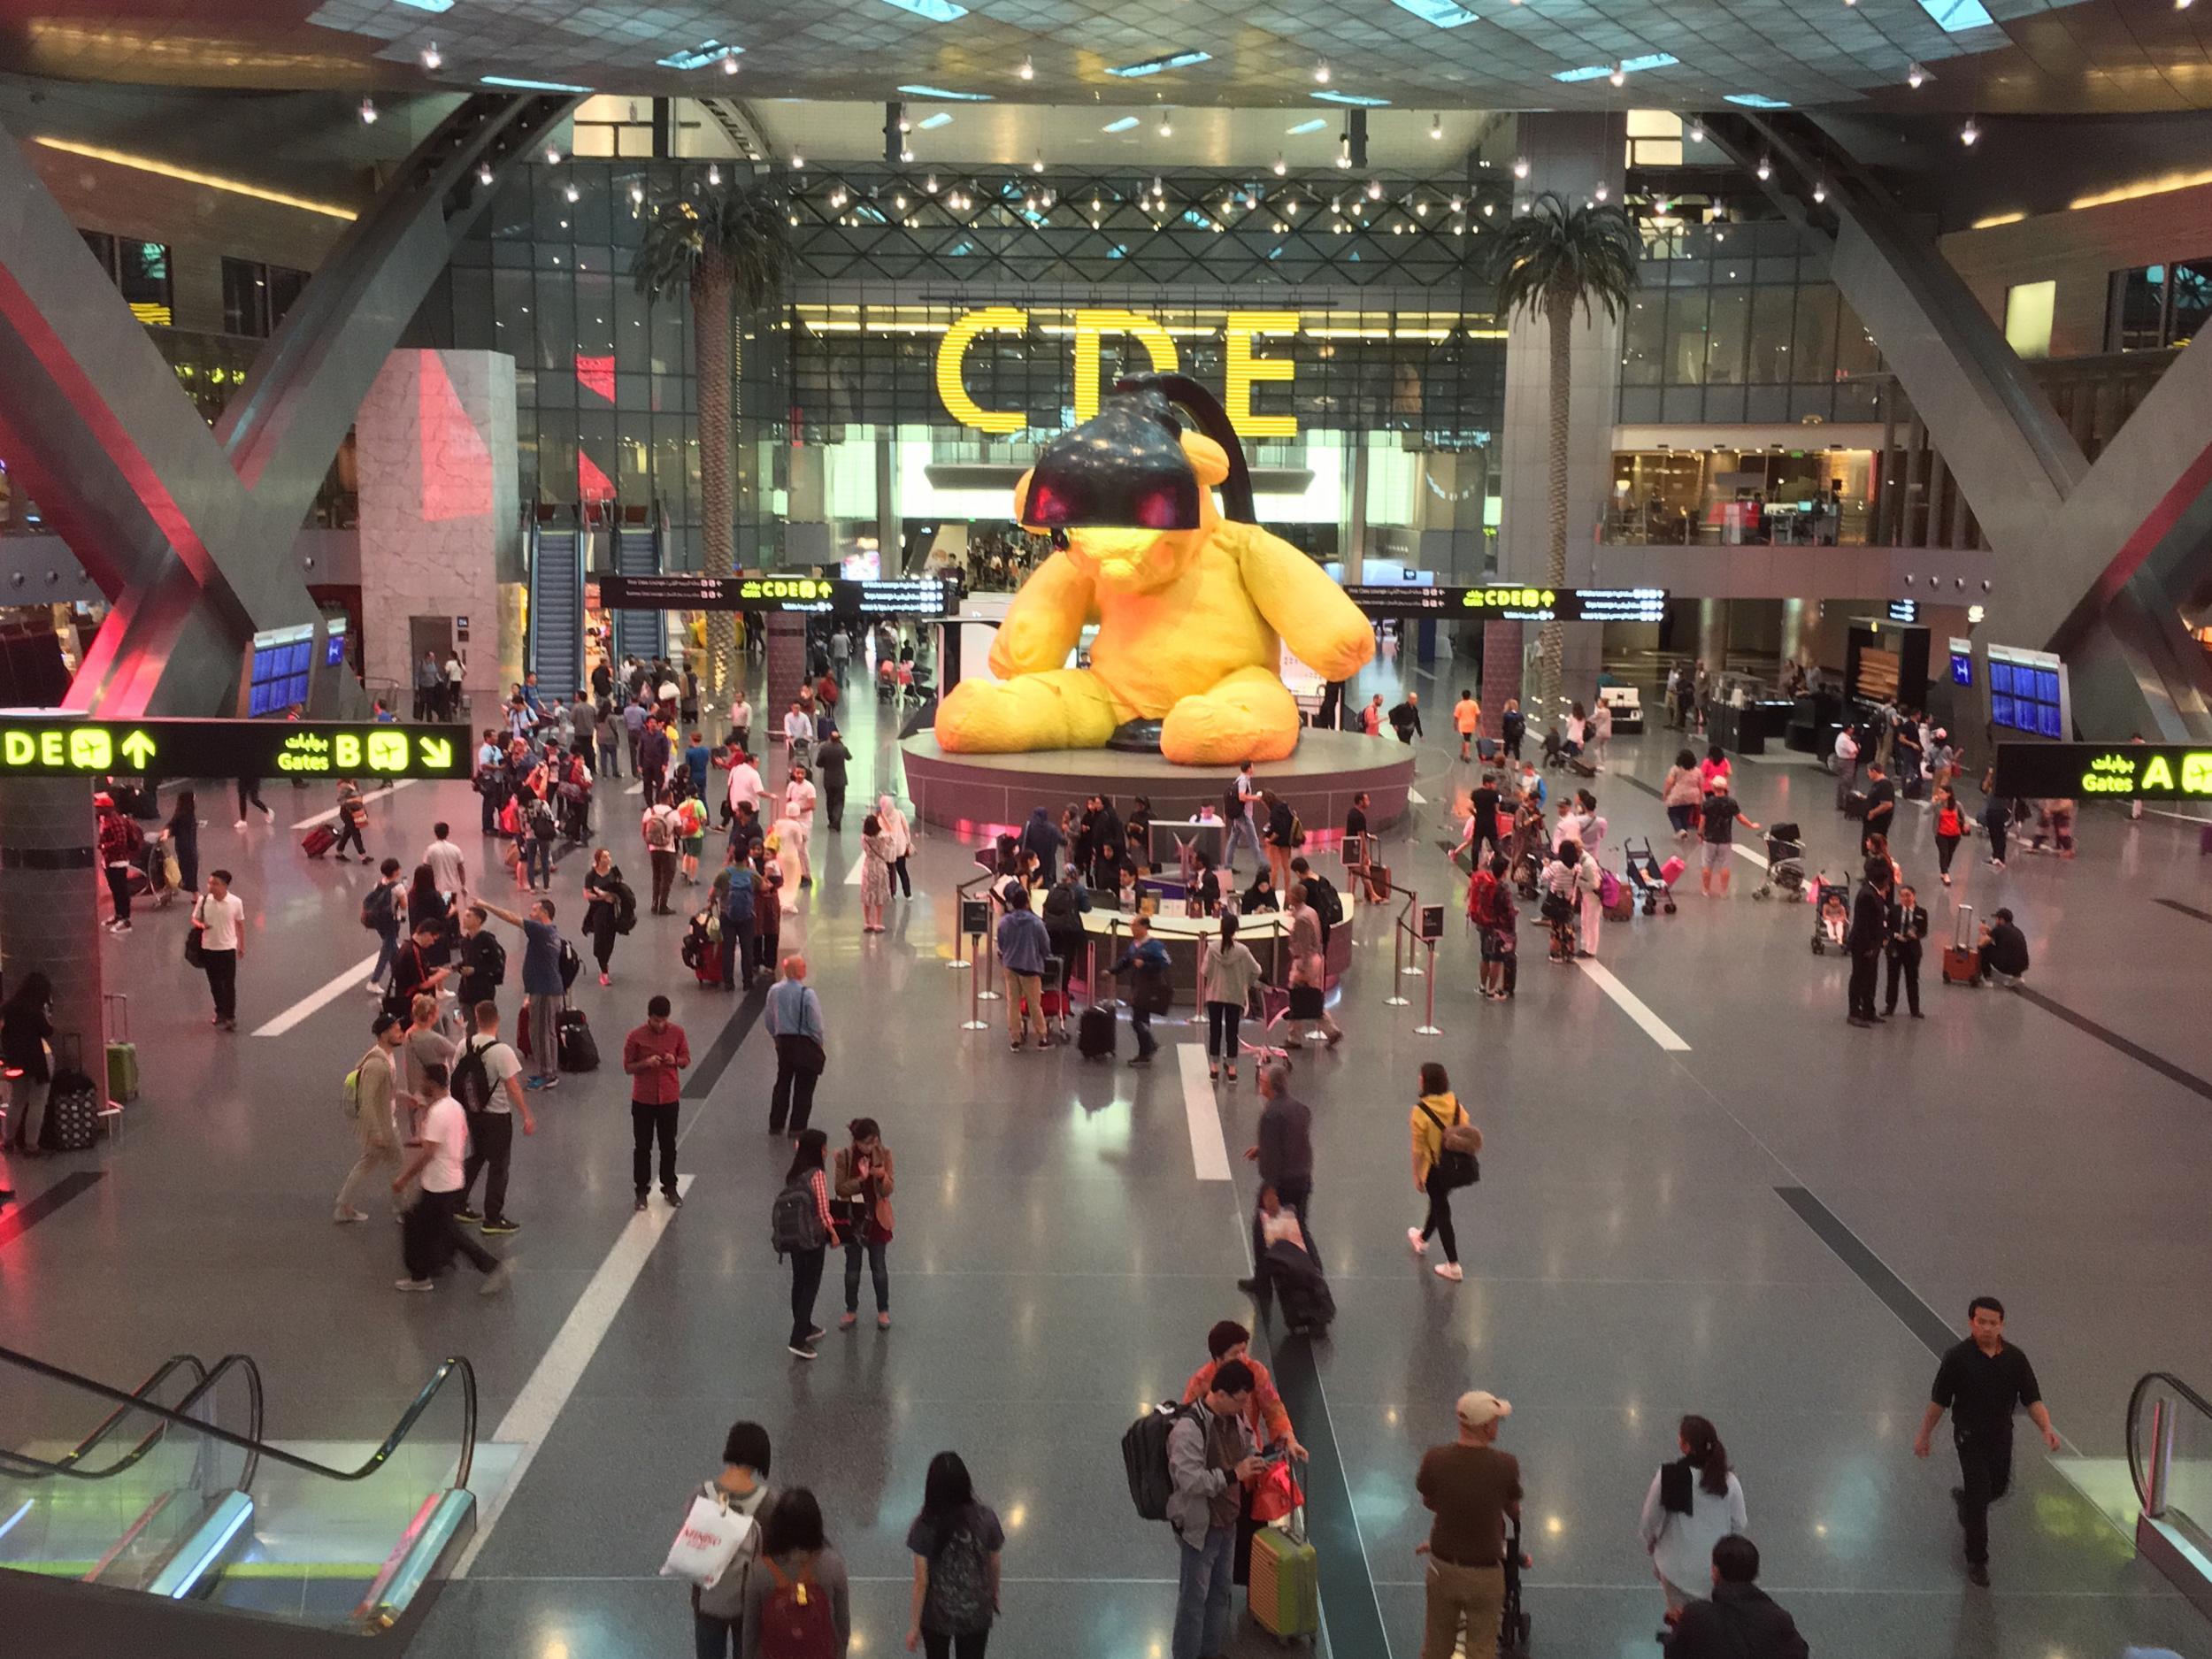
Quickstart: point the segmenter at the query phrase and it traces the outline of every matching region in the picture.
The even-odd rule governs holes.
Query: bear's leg
[[[941,749],[951,753],[1011,753],[1065,748],[1102,748],[1121,719],[1097,676],[1087,670],[1059,669],[1018,675],[999,681],[964,680],[946,694],[936,716],[935,733]]]
[[[1300,730],[1298,709],[1292,695],[1275,672],[1257,665],[1235,670],[1205,693],[1184,697],[1173,705],[1163,724],[1162,751],[1171,763],[1190,765],[1233,764],[1248,758],[1262,762],[1283,759],[1294,751]]]

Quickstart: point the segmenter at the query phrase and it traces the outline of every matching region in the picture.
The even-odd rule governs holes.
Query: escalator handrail
[[[2149,1497],[2138,1461],[2133,1430],[2144,1396],[2154,1386],[2163,1386],[2185,1400],[2212,1422],[2212,1403],[2187,1383],[2169,1372],[2153,1371],[2141,1376],[2131,1392],[2124,1427],[2131,1478],[2139,1502],[2148,1506]]]
[[[342,1470],[286,1451],[253,1435],[238,1434],[188,1417],[181,1410],[139,1401],[127,1392],[4,1347],[0,1347],[0,1363],[129,1406],[289,1467],[328,1479],[349,1482],[362,1480],[383,1467],[446,1383],[457,1375],[461,1382],[464,1421],[454,1486],[465,1488],[472,1471],[478,1422],[477,1386],[473,1368],[465,1356],[453,1356],[442,1361],[376,1450],[357,1470]],[[243,1356],[231,1356],[218,1363],[218,1372],[235,1360],[252,1365]]]
[[[135,1392],[136,1404],[119,1407],[99,1428],[73,1453],[50,1463],[16,1453],[0,1451],[0,1463],[13,1465],[8,1471],[39,1479],[59,1474],[75,1479],[106,1479],[136,1466],[166,1434],[171,1424],[166,1419],[147,1432],[137,1446],[112,1464],[96,1470],[78,1466],[82,1457],[127,1415],[152,1409],[143,1397],[159,1380],[185,1363],[199,1374],[195,1386],[173,1409],[157,1409],[154,1415],[188,1414],[235,1369],[245,1373],[248,1390],[247,1435],[257,1448],[249,1452],[236,1485],[240,1490],[249,1490],[258,1465],[258,1443],[262,1433],[265,1394],[258,1367],[248,1356],[234,1354],[225,1356],[211,1370],[191,1355],[173,1357]],[[196,1419],[188,1419],[203,1432],[214,1426]]]
[[[134,1406],[119,1406],[71,1451],[50,1463],[0,1447],[0,1463],[20,1462],[25,1466],[20,1471],[26,1478],[41,1479],[70,1472],[96,1448],[102,1443],[144,1398],[178,1371],[188,1367],[194,1372],[196,1385],[206,1379],[207,1369],[196,1355],[183,1353],[169,1356],[133,1391]],[[163,1431],[153,1429],[129,1461],[134,1462]]]

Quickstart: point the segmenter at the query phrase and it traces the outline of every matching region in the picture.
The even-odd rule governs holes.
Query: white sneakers
[[[1438,1277],[1451,1282],[1460,1282],[1463,1278],[1463,1271],[1459,1263],[1452,1262],[1436,1263],[1432,1271]]]
[[[1417,1256],[1426,1254],[1427,1244],[1419,1229],[1409,1227],[1407,1231],[1409,1243],[1414,1254]]]
[[[1455,1283],[1463,1280],[1463,1271],[1458,1263],[1448,1261],[1435,1264],[1432,1271],[1439,1278]],[[1416,1257],[1425,1256],[1427,1244],[1419,1229],[1409,1227],[1407,1231],[1408,1243]]]

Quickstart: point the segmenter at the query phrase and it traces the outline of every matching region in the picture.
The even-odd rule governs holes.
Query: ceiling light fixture
[[[1909,88],[1917,90],[1931,78],[1927,71],[1916,62],[1909,65],[1906,78]]]
[[[922,84],[905,84],[895,88],[901,93],[915,98],[941,102],[994,102],[994,94],[956,90]]]
[[[1132,115],[1121,117],[1105,125],[1102,130],[1110,134],[1113,134],[1126,131],[1139,125],[1139,118]]]
[[[933,173],[926,177],[924,188],[926,194],[934,195],[938,189],[938,182]]]
[[[1450,200],[1450,211],[1456,214],[1463,211],[1463,197],[1455,195]]]
[[[1479,20],[1478,14],[1449,0],[1392,0],[1399,8],[1440,28],[1448,29],[1456,28]]]
[[[707,182],[710,187],[719,187],[721,183],[721,174],[718,165],[710,164],[707,174]]]
[[[488,187],[495,180],[495,173],[490,164],[487,162],[480,165],[477,174],[480,183]]]
[[[803,153],[795,149],[790,158],[790,166],[795,171],[803,171],[806,165],[805,159]]]
[[[1313,92],[1310,96],[1318,101],[1363,109],[1386,108],[1391,101],[1387,98],[1330,90]]]
[[[359,104],[357,111],[360,121],[365,125],[373,125],[379,118],[379,112],[373,98],[364,97]]]
[[[1211,61],[1211,54],[1192,49],[1125,65],[1107,68],[1106,73],[1116,77],[1128,79],[1143,78],[1168,71]]]
[[[572,180],[564,187],[564,198],[571,204],[576,204],[580,198],[580,188]]]
[[[1444,135],[1443,127],[1440,113],[1434,114],[1428,136],[1433,141],[1440,141]]]
[[[1763,110],[1781,110],[1792,107],[1787,101],[1776,99],[1763,94],[1725,94],[1724,101],[1744,107]]]
[[[723,58],[721,64],[722,71],[726,76],[733,76],[739,73],[740,65],[737,57],[733,54]]]
[[[480,84],[518,90],[564,92],[587,95],[594,91],[594,88],[574,83],[561,83],[526,78],[495,75],[480,76]]]
[[[1980,135],[1980,131],[1975,120],[1970,118],[1959,130],[1959,139],[1963,145],[1970,147],[1977,142]]]
[[[1171,137],[1173,130],[1171,121],[1171,112],[1164,109],[1161,113],[1158,127],[1159,135],[1164,138]]]
[[[1609,73],[1608,78],[1611,85],[1617,88],[1624,86],[1627,70],[1620,65],[1616,65]]]
[[[1772,168],[1770,159],[1763,155],[1757,163],[1755,170],[1756,176],[1763,182],[1771,177]]]
[[[932,22],[949,22],[967,14],[967,8],[950,0],[886,0],[886,3]]]
[[[562,158],[561,152],[557,145],[549,144],[543,153],[548,165],[557,165]]]
[[[1284,176],[1286,173],[1286,161],[1282,152],[1279,151],[1272,165],[1272,173],[1279,177]]]
[[[1287,135],[1302,135],[1324,129],[1327,123],[1325,118],[1312,118],[1293,125],[1286,129]]]
[[[1331,80],[1331,72],[1326,58],[1318,60],[1313,72],[1313,79],[1317,84],[1327,86]]]
[[[1609,187],[1601,182],[1595,188],[1594,192],[1594,201],[1600,204],[1605,203],[1609,198]]]
[[[434,40],[421,51],[420,58],[424,70],[434,72],[442,66],[442,56]]]
[[[1371,180],[1366,188],[1366,195],[1370,200],[1379,200],[1384,193],[1380,180]]]
[[[1340,150],[1335,161],[1336,166],[1340,169],[1349,169],[1352,164],[1349,150],[1349,134],[1340,134]]]
[[[915,157],[914,152],[910,147],[902,146],[899,153],[899,159],[902,164],[911,164]]]
[[[1482,207],[1484,216],[1488,217],[1494,215],[1494,204],[1490,203],[1485,203]]]
[[[645,196],[645,192],[641,183],[633,183],[629,190],[630,198],[634,204],[641,204]]]
[[[1018,78],[1024,81],[1033,81],[1035,75],[1035,70],[1032,55],[1025,53],[1017,72]]]
[[[1827,192],[1824,179],[1816,180],[1812,192],[1812,199],[1816,204],[1825,202]]]
[[[1688,130],[1689,141],[1694,143],[1701,143],[1705,141],[1706,134],[1701,120],[1693,120]]]
[[[1512,171],[1516,180],[1525,180],[1530,175],[1530,164],[1526,157],[1517,157],[1512,165]]]

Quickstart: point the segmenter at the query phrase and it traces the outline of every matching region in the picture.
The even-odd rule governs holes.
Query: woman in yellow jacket
[[[1445,1153],[1445,1131],[1456,1125],[1472,1125],[1450,1088],[1445,1067],[1437,1063],[1425,1063],[1420,1071],[1420,1095],[1409,1115],[1413,1184],[1416,1191],[1426,1194],[1429,1208],[1423,1225],[1408,1229],[1408,1240],[1416,1256],[1425,1255],[1431,1233],[1440,1235],[1445,1259],[1433,1268],[1436,1275],[1455,1283],[1464,1277],[1458,1261],[1449,1198],[1455,1185]],[[1479,1148],[1479,1133],[1476,1131],[1476,1148]]]

